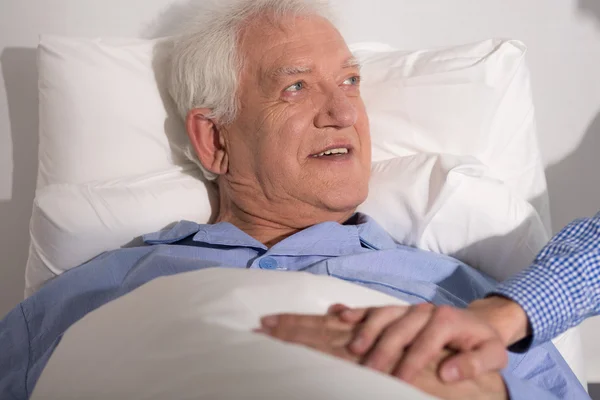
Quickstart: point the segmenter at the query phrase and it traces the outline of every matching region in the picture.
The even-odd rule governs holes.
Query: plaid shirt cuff
[[[536,346],[552,339],[559,334],[571,327],[574,311],[572,307],[571,298],[567,291],[569,287],[560,278],[547,269],[535,266],[516,275],[501,283],[491,294],[497,294],[513,300],[523,308],[529,320],[532,331],[532,338],[528,341],[531,346]],[[519,351],[526,351],[521,346],[517,346]]]

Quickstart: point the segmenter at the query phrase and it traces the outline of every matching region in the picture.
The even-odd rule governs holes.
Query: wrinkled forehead
[[[316,72],[337,69],[343,64],[352,61],[352,55],[345,41],[337,29],[327,20],[318,16],[284,16],[276,19],[272,16],[265,15],[251,21],[242,32],[240,44],[240,48],[244,61],[244,69],[253,75],[266,79],[275,78],[278,73],[289,68],[302,68]]]

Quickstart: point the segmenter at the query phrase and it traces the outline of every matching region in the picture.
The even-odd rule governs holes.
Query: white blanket
[[[263,315],[282,312],[324,313],[331,304],[341,302],[354,306],[369,306],[406,303],[381,293],[332,278],[301,273],[289,273],[217,268],[159,278],[89,314],[67,331],[41,376],[32,396],[34,400],[104,399],[151,400],[178,399],[278,399],[389,399],[432,400],[429,396],[396,379],[300,346],[286,344],[252,332]]]

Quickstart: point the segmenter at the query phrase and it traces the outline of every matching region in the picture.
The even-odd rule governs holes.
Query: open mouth
[[[345,147],[341,147],[339,148],[335,148],[327,150],[317,154],[312,155],[311,157],[315,158],[328,157],[337,157],[349,154],[350,150],[350,149]]]

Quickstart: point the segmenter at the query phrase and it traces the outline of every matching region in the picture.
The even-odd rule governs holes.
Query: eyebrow
[[[309,74],[312,72],[312,68],[308,67],[298,66],[285,66],[277,69],[270,75],[274,78],[278,78],[284,76],[291,76],[303,74]]]
[[[342,65],[343,70],[344,69],[351,68],[356,68],[360,70],[362,66],[361,63],[358,58],[352,56],[346,60]]]
[[[308,74],[312,73],[313,69],[307,66],[283,66],[275,70],[270,74],[272,78],[276,79],[281,77],[299,75],[304,74]],[[342,64],[342,69],[355,68],[361,69],[361,63],[356,57],[352,56],[345,60]]]

